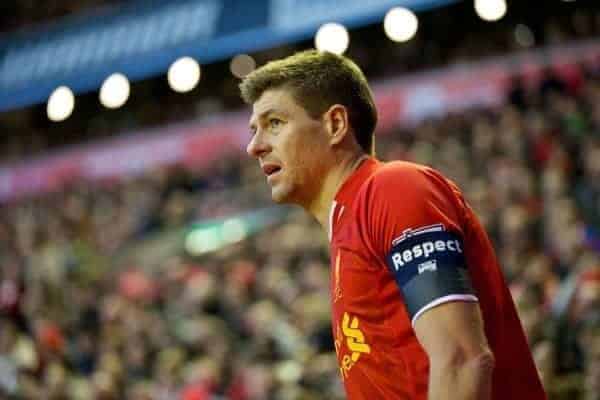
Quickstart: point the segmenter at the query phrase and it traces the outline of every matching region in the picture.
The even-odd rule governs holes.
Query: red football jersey
[[[416,337],[402,292],[387,261],[392,247],[411,233],[442,229],[461,240],[434,241],[413,247],[397,261],[401,263],[414,259],[425,261],[429,250],[456,254],[463,253],[474,294],[444,296],[434,299],[413,316],[414,321],[424,310],[447,301],[479,301],[488,343],[495,356],[495,368],[493,374],[493,400],[515,399],[542,400],[546,398],[513,302],[487,235],[455,185],[430,168],[407,162],[383,163],[369,157],[344,183],[335,197],[330,214],[331,284],[332,326],[341,377],[349,400],[401,399],[426,400],[428,389],[428,358]],[[437,268],[434,260],[419,263],[418,274]]]

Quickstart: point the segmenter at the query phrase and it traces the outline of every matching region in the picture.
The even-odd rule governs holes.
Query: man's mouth
[[[279,172],[281,171],[281,167],[275,164],[266,164],[262,166],[263,171],[267,177],[269,177],[273,176]]]

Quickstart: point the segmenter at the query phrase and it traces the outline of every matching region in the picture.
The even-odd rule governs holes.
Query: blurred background
[[[599,1],[389,0],[169,0],[2,0],[0,12],[0,399],[250,400],[344,399],[329,322],[329,267],[327,241],[317,224],[298,209],[272,206],[263,173],[245,154],[249,110],[239,100],[239,79],[267,61],[313,47],[350,55],[364,70],[373,87],[381,118],[377,132],[378,158],[411,160],[435,167],[458,183],[491,236],[522,320],[541,377],[551,399],[600,399],[600,5]]]

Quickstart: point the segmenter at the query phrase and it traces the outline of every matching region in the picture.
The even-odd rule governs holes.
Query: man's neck
[[[356,169],[358,168],[362,161],[369,156],[363,153],[355,153],[350,156],[345,158],[329,171],[322,183],[321,190],[315,201],[312,202],[310,206],[305,209],[316,218],[328,235],[329,233],[329,217],[330,209],[337,193],[343,184]]]

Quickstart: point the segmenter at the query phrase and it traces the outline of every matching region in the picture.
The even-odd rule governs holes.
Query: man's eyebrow
[[[266,116],[272,113],[280,113],[280,112],[273,108],[270,108],[259,114],[257,117],[250,120],[249,127],[252,129],[254,127],[256,120],[264,119]]]

